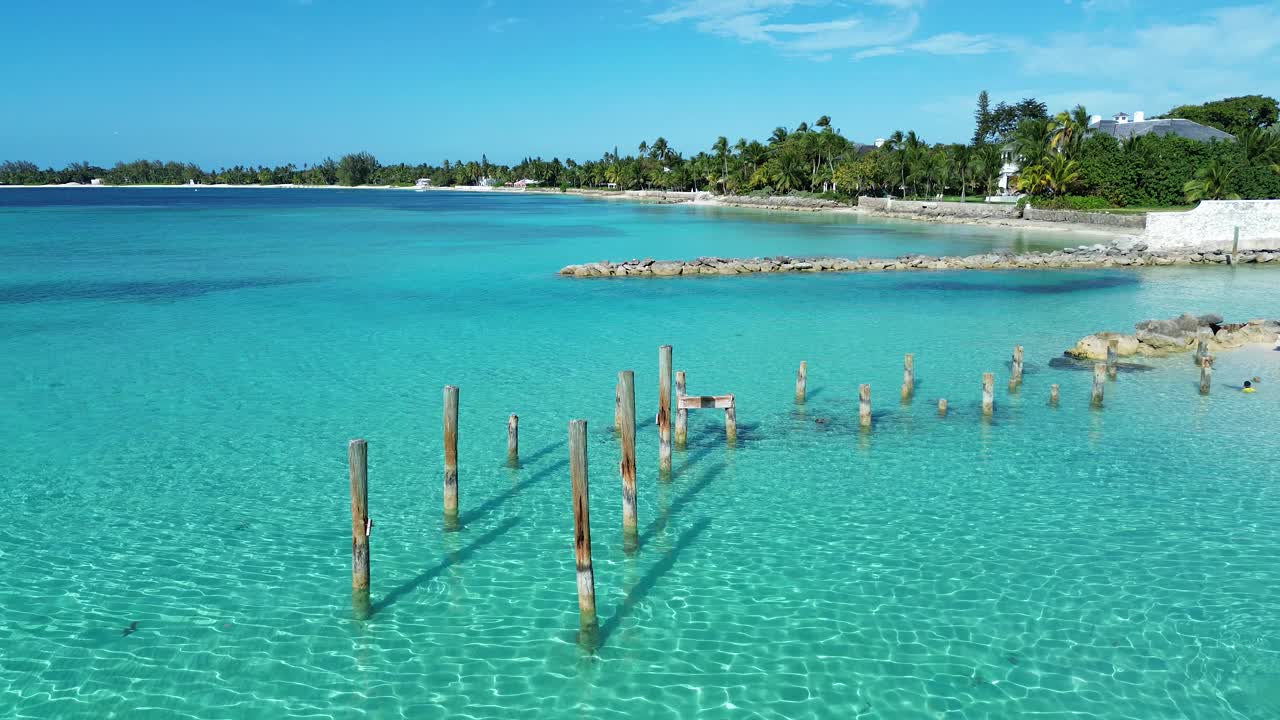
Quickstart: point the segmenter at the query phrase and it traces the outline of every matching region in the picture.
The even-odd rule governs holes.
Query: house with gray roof
[[[1235,140],[1235,136],[1218,129],[1185,119],[1176,118],[1166,119],[1160,118],[1146,119],[1144,112],[1135,112],[1132,117],[1123,112],[1117,114],[1110,120],[1103,120],[1100,115],[1093,115],[1088,126],[1090,133],[1102,133],[1109,134],[1121,141],[1134,137],[1152,134],[1159,135],[1173,135],[1203,142]]]

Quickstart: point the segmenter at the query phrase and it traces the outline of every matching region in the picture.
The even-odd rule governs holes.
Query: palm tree
[[[786,128],[778,125],[773,131],[768,141],[768,145],[777,145],[785,142],[788,137],[788,132]]]
[[[661,162],[665,163],[669,158],[671,154],[667,141],[663,137],[659,136],[651,145],[650,150],[654,157]]]
[[[643,157],[648,151],[649,147],[647,142],[642,140],[638,146],[638,150],[639,156]]]
[[[831,120],[828,115],[822,115],[815,123],[816,127],[826,128],[830,126]]]
[[[1253,128],[1241,133],[1239,141],[1245,155],[1246,160],[1251,163],[1259,160],[1264,161],[1275,159],[1280,159],[1280,132],[1258,128]]]
[[[961,202],[965,202],[967,181],[973,158],[972,150],[968,145],[958,144],[952,146],[947,158],[950,166],[950,173],[960,180]]]
[[[1202,200],[1212,200],[1239,199],[1239,195],[1230,192],[1229,188],[1234,171],[1234,167],[1223,162],[1218,158],[1214,158],[1196,172],[1194,179],[1188,181],[1183,188],[1188,202],[1198,202]]]
[[[712,150],[715,154],[716,158],[721,160],[723,164],[723,173],[720,178],[720,183],[722,186],[722,191],[727,194],[727,189],[726,182],[728,175],[727,161],[730,154],[728,139],[724,136],[719,136],[713,145]]]
[[[1048,153],[1053,144],[1053,138],[1057,127],[1055,121],[1048,119],[1027,118],[1019,123],[1013,134],[1012,143],[1014,151],[1024,166],[1039,164]]]
[[[1084,106],[1079,104],[1071,111],[1061,111],[1054,119],[1055,128],[1053,130],[1052,143],[1057,152],[1066,154],[1073,157],[1078,153],[1088,129],[1090,116]]]
[[[1052,195],[1065,195],[1071,186],[1079,180],[1081,170],[1079,162],[1073,159],[1069,159],[1067,155],[1059,153],[1049,158],[1044,165],[1046,186]]]

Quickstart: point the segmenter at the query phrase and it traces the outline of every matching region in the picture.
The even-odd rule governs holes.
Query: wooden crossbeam
[[[685,395],[678,398],[678,409],[724,409],[735,408],[735,402],[733,393],[728,395],[708,396],[697,396]]]

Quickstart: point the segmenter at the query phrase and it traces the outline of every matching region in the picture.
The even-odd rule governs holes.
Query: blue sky
[[[304,163],[363,149],[385,162],[430,162],[487,155],[492,161],[513,162],[524,156],[595,158],[616,145],[626,151],[661,134],[686,155],[709,147],[717,136],[763,138],[777,125],[792,126],[828,113],[847,136],[865,143],[899,129],[915,129],[930,141],[959,141],[970,137],[975,96],[986,88],[994,100],[1038,96],[1055,111],[1079,102],[1098,114],[1142,110],[1153,116],[1174,105],[1248,93],[1280,94],[1280,3],[1221,3],[1174,0],[1044,0],[1010,3],[973,3],[950,0],[603,0],[591,3],[496,0],[450,3],[422,0],[224,0],[217,2],[152,0],[0,3],[6,46],[0,54],[0,159],[29,159],[42,165],[84,160],[99,164],[139,158],[190,160],[204,165]]]

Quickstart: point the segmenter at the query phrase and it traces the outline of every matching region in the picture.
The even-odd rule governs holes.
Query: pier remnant
[[[574,541],[580,621],[583,630],[594,630],[597,624],[593,567],[592,562],[589,508],[587,453],[587,420],[578,419],[569,422],[569,447],[574,519]]]
[[[796,383],[795,400],[797,404],[803,404],[806,400],[807,372],[807,361],[801,361],[799,367]]]
[[[1102,408],[1104,399],[1104,391],[1106,371],[1106,365],[1103,363],[1095,363],[1093,367],[1093,382],[1091,398],[1091,406],[1095,408]]]
[[[1118,371],[1118,365],[1117,363],[1119,338],[1109,338],[1108,343],[1106,357],[1107,374],[1109,379],[1113,380],[1117,379]]]
[[[686,371],[675,371],[675,389],[677,402],[676,406],[675,429],[675,448],[684,449],[687,443],[687,410],[680,405],[679,401],[686,393]]]
[[[636,543],[637,519],[636,461],[635,456],[635,410],[634,371],[626,370],[619,373],[619,383],[621,403],[621,458],[619,468],[622,484],[623,510],[624,549],[634,549]]]
[[[1201,360],[1201,365],[1199,391],[1201,395],[1209,395],[1211,388],[1213,357],[1210,355],[1205,355]]]
[[[514,468],[519,466],[518,431],[519,417],[514,413],[509,416],[507,427],[507,462],[508,466]]]
[[[914,393],[914,359],[913,354],[907,353],[904,358],[904,366],[903,383],[901,391],[901,398],[902,402],[906,403],[910,402]]]
[[[1009,388],[1010,392],[1016,392],[1022,384],[1023,374],[1023,347],[1019,345],[1014,348],[1012,357],[1011,368],[1011,377],[1009,383]]]
[[[659,386],[660,394],[657,421],[659,427],[660,445],[660,474],[670,474],[672,459],[671,399],[672,385],[672,345],[662,345],[659,349]]]
[[[1053,407],[1057,407],[1059,403],[1059,384],[1051,384],[1050,391],[1049,404]]]
[[[865,429],[869,429],[872,424],[871,397],[871,387],[868,383],[859,385],[859,414],[860,426]]]
[[[984,416],[989,416],[993,415],[994,405],[994,373],[987,372],[982,375],[982,411]]]
[[[733,395],[729,395],[729,402],[725,410],[725,417],[726,439],[728,446],[736,446],[737,438],[736,403]]]
[[[735,444],[737,438],[736,401],[734,394],[720,395],[695,396],[686,394],[678,398],[679,408],[683,410],[694,409],[721,409],[725,410],[726,436],[729,445]]]
[[[352,531],[352,574],[353,604],[357,617],[367,617],[369,610],[370,561],[369,540],[371,525],[368,515],[367,461],[367,442],[363,439],[354,439],[349,442],[349,461]]]
[[[459,399],[459,387],[447,384],[443,390],[443,438],[445,455],[444,466],[444,509],[446,528],[456,527],[458,515],[458,455],[457,446]]]
[[[945,398],[941,398],[938,402],[937,410],[940,417],[946,417],[948,410],[948,402]]]

